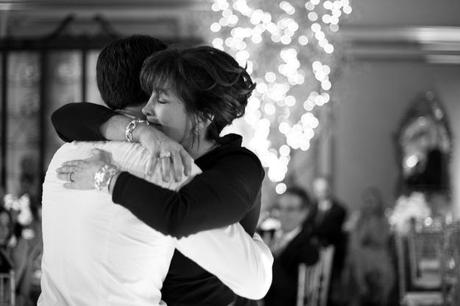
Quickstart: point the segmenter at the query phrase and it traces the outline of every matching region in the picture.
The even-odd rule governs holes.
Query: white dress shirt
[[[271,283],[271,267],[273,258],[268,248],[258,236],[250,237],[238,223],[224,228],[201,232],[179,240],[164,235],[147,226],[123,207],[113,203],[108,193],[94,190],[72,190],[64,189],[63,182],[57,179],[56,170],[64,161],[89,158],[93,149],[98,148],[112,153],[114,164],[124,171],[128,171],[136,176],[143,177],[150,158],[149,152],[140,145],[121,142],[74,142],[63,145],[55,154],[49,166],[43,187],[43,208],[42,213],[44,250],[42,262],[42,292],[38,302],[39,306],[87,306],[143,306],[166,305],[161,300],[161,287],[169,268],[173,253],[175,248],[211,273],[215,275],[238,295],[253,299],[258,299],[264,296]],[[148,180],[166,188],[177,189],[185,182],[163,182],[157,170]],[[191,173],[196,174],[200,171],[195,164]],[[151,204],[155,206],[155,198]]]

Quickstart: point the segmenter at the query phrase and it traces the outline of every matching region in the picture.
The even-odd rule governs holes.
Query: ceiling
[[[460,1],[455,0],[350,0],[353,8],[353,15],[348,19],[347,23],[359,25],[398,26],[405,26],[409,25],[418,26],[460,26]],[[124,11],[128,12],[149,10],[174,9],[206,9],[212,0],[0,0],[0,10],[18,10],[33,11],[33,13],[41,13],[63,11],[79,11],[98,10]],[[279,2],[278,0],[265,0],[271,1],[275,4]]]
[[[353,57],[373,60],[378,59],[423,60],[451,63],[460,63],[460,0],[350,0],[353,10],[352,14],[346,18],[341,29],[342,36],[349,45],[347,52]],[[15,35],[28,35],[40,28],[42,35],[53,30],[66,15],[73,14],[77,16],[77,24],[87,24],[97,14],[103,16],[121,32],[128,33],[147,33],[161,36],[172,32],[177,36],[197,35],[191,27],[193,16],[190,12],[208,11],[212,0],[0,0],[0,38],[13,29]],[[277,3],[281,0],[264,0]]]
[[[169,7],[173,8],[182,7],[186,7],[203,4],[207,2],[207,0],[93,0],[95,1],[87,0],[0,0],[0,9],[19,10],[28,10],[37,9],[41,10],[52,9],[82,9],[97,8],[128,9],[152,8]]]

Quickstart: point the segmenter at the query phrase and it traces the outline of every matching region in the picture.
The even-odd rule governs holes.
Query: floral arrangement
[[[414,219],[417,221],[423,221],[431,216],[431,210],[429,207],[424,194],[420,192],[413,192],[408,196],[402,195],[397,199],[396,204],[393,211],[390,215],[389,220],[390,224],[399,232],[406,233],[410,230],[410,220]]]
[[[33,220],[32,213],[30,207],[30,198],[28,194],[25,194],[20,197],[19,198],[11,194],[6,194],[4,197],[4,205],[5,209],[9,210],[15,218],[15,221],[24,226],[30,225]]]
[[[27,239],[32,239],[35,235],[34,231],[28,227],[33,221],[33,217],[30,205],[31,205],[30,195],[25,194],[20,197],[18,197],[12,194],[6,194],[3,199],[3,204],[5,209],[9,211],[12,217],[14,223],[20,224],[23,228],[21,232],[22,238]],[[15,237],[13,235],[9,244],[14,245],[16,241]]]

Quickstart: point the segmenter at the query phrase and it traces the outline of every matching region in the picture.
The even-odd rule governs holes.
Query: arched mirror
[[[449,195],[450,188],[449,184],[450,180],[448,167],[450,162],[450,155],[452,147],[451,136],[447,116],[440,102],[433,92],[428,92],[418,96],[414,101],[402,120],[397,137],[397,144],[399,153],[399,161],[401,177],[401,186],[404,193],[409,193],[415,191],[422,192],[428,196],[432,196],[438,194]]]

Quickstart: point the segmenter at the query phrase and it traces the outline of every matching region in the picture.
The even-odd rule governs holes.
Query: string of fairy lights
[[[259,0],[213,0],[211,8],[215,17],[210,26],[212,43],[214,47],[224,50],[233,55],[240,65],[245,66],[258,86],[248,102],[245,116],[234,124],[230,130],[239,132],[244,135],[246,145],[258,155],[264,167],[268,168],[267,177],[276,184],[276,193],[282,193],[287,189],[283,181],[286,176],[292,151],[297,150],[308,151],[320,123],[317,117],[318,108],[328,103],[331,99],[330,94],[332,87],[331,75],[335,67],[336,59],[333,41],[334,35],[339,31],[341,18],[353,12],[348,0],[308,0],[275,1]]]

